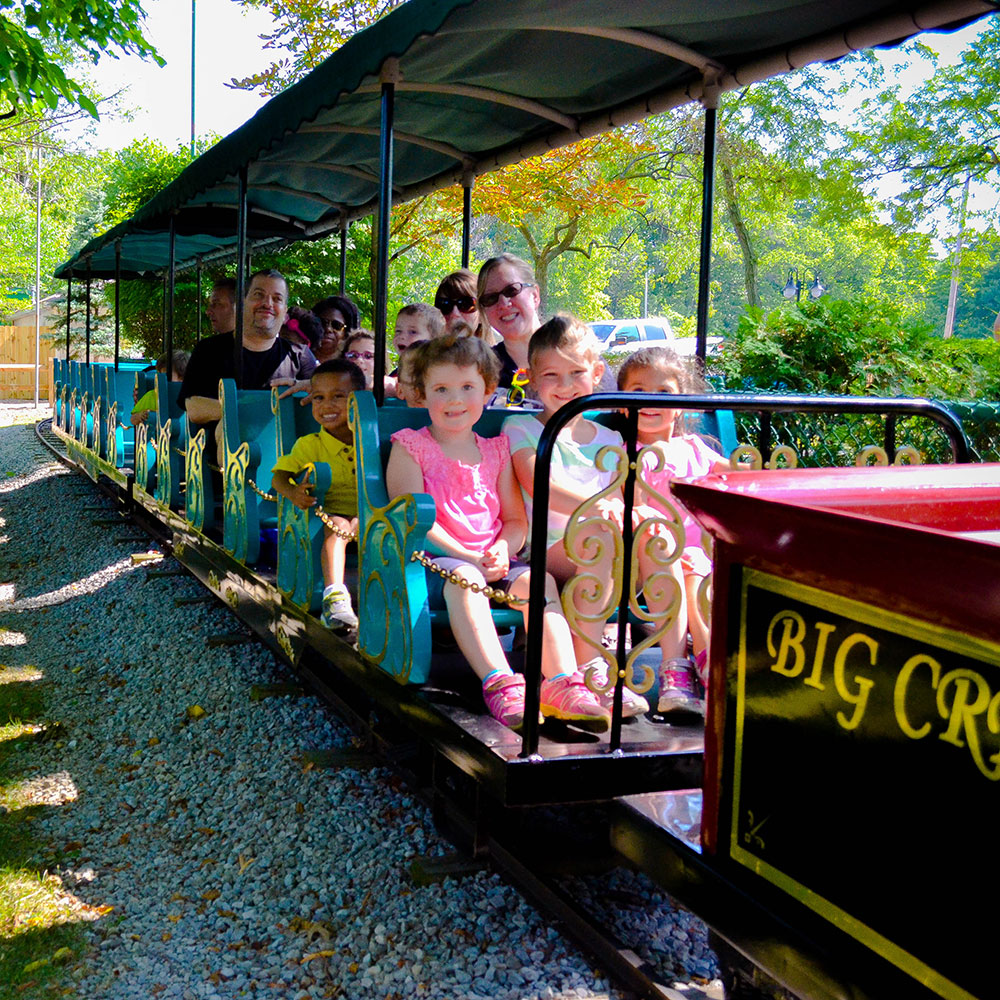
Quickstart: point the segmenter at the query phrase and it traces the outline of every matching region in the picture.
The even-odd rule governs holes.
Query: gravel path
[[[36,668],[47,688],[48,714],[61,728],[29,753],[33,776],[23,789],[26,800],[51,805],[35,823],[67,888],[98,917],[86,926],[90,949],[68,972],[80,997],[125,998],[469,998],[620,997],[582,955],[495,875],[483,873],[420,888],[408,876],[412,856],[448,854],[451,847],[435,833],[429,812],[389,770],[318,769],[303,761],[306,751],[350,747],[350,734],[315,697],[250,699],[250,687],[292,679],[270,653],[258,645],[206,648],[205,637],[246,629],[218,603],[175,607],[175,599],[205,594],[191,577],[148,578],[149,564],[133,565],[130,555],[144,546],[114,542],[134,530],[89,525],[110,513],[78,511],[83,504],[111,506],[87,482],[58,467],[27,426],[0,426],[0,627],[3,664]],[[673,977],[712,976],[715,970],[702,925],[681,913],[641,877],[621,872],[585,890],[615,899],[616,927],[624,938],[625,896],[636,903],[632,945]]]

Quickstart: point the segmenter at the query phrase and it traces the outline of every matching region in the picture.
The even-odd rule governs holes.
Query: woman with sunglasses
[[[531,265],[513,254],[504,253],[486,261],[479,271],[477,286],[480,314],[484,328],[491,328],[502,336],[503,342],[495,345],[493,349],[502,364],[499,387],[509,388],[518,369],[526,369],[528,364],[528,344],[532,335],[542,324],[539,314],[540,296]]]
[[[312,311],[323,325],[323,336],[314,353],[318,361],[324,362],[338,356],[349,333],[359,328],[360,319],[357,307],[348,297],[339,295],[325,298],[312,307]]]
[[[483,323],[477,307],[476,278],[470,270],[461,269],[448,275],[441,281],[435,296],[434,305],[445,317],[446,333],[452,333],[457,324],[464,323],[471,327],[475,336],[483,340],[491,346],[495,343],[495,338],[489,324]]]

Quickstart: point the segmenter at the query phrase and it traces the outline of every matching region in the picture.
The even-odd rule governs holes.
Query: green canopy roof
[[[235,238],[239,169],[248,169],[250,241],[322,237],[375,209],[379,180],[380,89],[383,79],[395,81],[394,198],[404,200],[636,120],[820,60],[835,59],[857,49],[898,42],[926,29],[956,27],[996,9],[998,0],[942,0],[924,5],[892,0],[701,0],[411,0],[356,36],[301,81],[271,100],[248,122],[212,147],[126,222],[92,241],[55,274],[114,274],[114,244],[120,240],[123,274],[163,270],[168,263],[166,230],[173,215],[177,234],[176,260],[182,265],[201,255],[231,253]]]

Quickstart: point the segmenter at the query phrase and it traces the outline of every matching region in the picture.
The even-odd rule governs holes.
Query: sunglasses
[[[489,308],[497,304],[501,296],[509,300],[515,298],[523,289],[535,287],[534,283],[520,282],[515,282],[506,286],[498,292],[489,293],[480,297],[480,303],[485,308]]]
[[[323,322],[324,329],[328,329],[337,334],[344,332],[348,327],[345,323],[335,320],[324,320]]]
[[[444,297],[435,299],[435,306],[440,312],[446,316],[452,312],[452,310],[457,308],[461,313],[467,314],[473,312],[476,308],[476,300],[474,296],[464,295],[453,298],[446,298]]]
[[[373,360],[375,357],[375,353],[370,351],[348,351],[342,356],[347,360],[354,361],[363,359],[368,360]]]

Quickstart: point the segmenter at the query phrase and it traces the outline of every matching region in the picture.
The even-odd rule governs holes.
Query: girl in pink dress
[[[472,430],[498,383],[500,365],[494,353],[479,338],[447,335],[422,346],[410,372],[414,390],[430,416],[430,426],[395,432],[386,475],[389,496],[428,492],[436,503],[436,519],[425,540],[437,566],[469,583],[491,586],[526,600],[529,590],[529,569],[514,558],[526,541],[527,523],[523,503],[513,475],[507,438],[482,438]],[[429,601],[441,594],[458,647],[483,683],[484,698],[491,715],[512,729],[523,722],[525,680],[511,670],[491,617],[489,598],[465,586],[446,581],[434,574],[428,580]],[[547,576],[543,626],[541,712],[598,732],[608,728],[610,715],[577,672],[569,626],[562,614],[554,580]],[[522,611],[527,626],[528,604],[513,605]]]
[[[711,562],[702,545],[700,526],[671,494],[670,483],[674,477],[690,477],[731,470],[733,465],[726,458],[708,447],[698,435],[683,433],[683,411],[657,408],[639,411],[637,436],[640,447],[646,448],[638,489],[638,500],[672,517],[673,513],[647,486],[673,504],[682,518],[685,540],[681,561],[684,579],[688,621],[695,657],[694,667],[686,658],[666,661],[661,668],[659,712],[696,710],[692,702],[695,697],[692,671],[705,682],[708,639],[708,625],[699,608],[698,593],[703,581],[711,572]],[[704,381],[685,365],[676,353],[668,348],[647,348],[630,355],[618,372],[618,388],[626,392],[685,394],[707,391]]]

